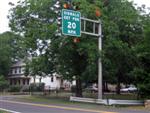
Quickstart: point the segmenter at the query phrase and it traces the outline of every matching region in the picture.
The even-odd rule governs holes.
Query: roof
[[[24,60],[19,60],[21,61],[18,61],[11,66],[12,67],[21,67],[27,65],[22,61]]]
[[[7,78],[30,78],[30,76],[26,76],[22,74],[23,75],[16,75],[10,76]]]

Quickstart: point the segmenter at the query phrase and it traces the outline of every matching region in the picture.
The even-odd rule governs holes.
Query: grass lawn
[[[0,113],[10,113],[5,111],[4,111],[0,110]]]
[[[29,102],[33,102],[43,104],[48,104],[62,106],[76,107],[77,108],[94,109],[101,110],[102,107],[104,109],[105,107],[104,106],[100,106],[96,104],[84,103],[74,102],[70,102],[68,98],[64,98],[53,96],[55,97],[49,96],[31,96],[27,97],[19,98],[18,102],[19,101]],[[109,109],[109,106],[108,107]]]
[[[125,93],[121,94],[111,93],[106,93],[103,95],[103,99],[114,99],[127,100],[137,100],[138,98],[137,94],[133,93]],[[84,97],[95,98],[97,98],[97,93],[83,93]]]
[[[111,93],[107,93],[103,95],[103,99],[118,99],[127,100],[125,99],[130,100],[137,100],[137,96],[138,97],[136,93],[125,93],[121,94]],[[48,94],[50,98],[51,97],[65,98],[69,98],[70,96],[74,96],[74,94],[69,92],[66,92],[54,93],[55,92]],[[83,97],[88,98],[95,98],[96,100],[97,96],[97,93],[85,92],[83,92]]]
[[[125,93],[123,94],[105,94],[103,97],[103,98],[108,99],[114,99],[127,100],[136,100],[141,98],[138,98],[137,94],[131,93]]]
[[[119,95],[115,93],[106,93],[103,95],[103,99],[114,99],[129,100],[135,100],[140,99],[140,97],[139,99],[136,93],[124,93]],[[74,94],[69,92],[60,92],[56,94],[57,93],[52,92],[48,94],[50,98],[51,97],[64,98],[69,98],[70,96],[74,96]],[[95,98],[96,100],[97,96],[97,93],[87,92],[83,92],[83,97],[88,98]],[[16,94],[20,95],[20,93],[0,93],[0,95],[10,95],[15,94],[18,95]],[[44,94],[42,92],[38,94]],[[30,93],[25,93],[28,94]]]
[[[39,95],[27,96],[19,98],[18,102],[19,101],[29,102],[33,102],[43,104],[47,104],[56,105],[73,107],[86,109],[89,108],[87,109],[101,110],[105,109],[105,110],[114,108],[114,107],[115,106],[108,106],[95,104],[89,103],[72,102],[69,101],[69,97],[73,94],[69,93],[62,93],[56,94],[52,93],[49,95]],[[110,97],[115,98],[113,97],[117,98],[126,99],[131,99],[136,98],[133,96],[135,96],[134,94],[130,94],[116,95],[117,96],[110,94],[109,96],[108,94],[104,96],[106,96],[112,98]],[[134,109],[145,110],[144,106],[131,106],[133,107],[129,106],[116,106],[115,108],[120,109],[124,108],[127,109]],[[83,94],[88,96],[90,95],[91,97],[91,94],[87,95],[88,94]]]

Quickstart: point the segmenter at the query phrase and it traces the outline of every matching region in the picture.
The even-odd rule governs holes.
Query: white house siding
[[[60,77],[56,77],[56,76],[51,77],[47,76],[48,77],[42,77],[41,79],[41,83],[44,83],[45,84],[45,88],[48,89],[59,89],[61,86],[61,81]],[[41,77],[37,76],[35,78],[35,83],[40,83],[40,78]],[[34,77],[30,77],[31,79],[30,78],[30,83],[34,83]],[[52,81],[52,79],[53,79],[53,80]]]
[[[61,81],[59,80],[61,79],[55,76],[52,77],[44,77],[42,80],[42,82],[46,83],[45,84],[45,86],[48,86],[52,88],[60,88],[61,82],[60,84]],[[53,82],[52,80],[53,78]]]
[[[42,77],[41,80],[39,76],[36,76],[34,81],[34,77],[32,76],[27,76],[27,77],[24,75],[25,67],[26,64],[21,60],[22,61],[19,61],[13,64],[11,67],[10,71],[8,75],[8,80],[11,85],[22,85],[20,86],[26,85],[30,85],[30,84],[35,82],[36,83],[41,83],[39,82],[45,83],[45,88],[50,89],[59,89],[61,87],[67,88],[67,89],[71,87],[72,85],[72,83],[66,80],[62,80],[60,76],[55,73],[53,77],[52,76],[50,76]],[[53,81],[52,79],[53,78]]]

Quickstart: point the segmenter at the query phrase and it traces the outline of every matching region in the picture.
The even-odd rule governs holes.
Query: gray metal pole
[[[82,32],[84,34],[90,35],[98,37],[98,48],[100,52],[102,49],[102,33],[101,20],[97,21],[81,17],[82,20],[87,21],[94,23],[99,24],[98,33],[92,32],[94,33],[90,32],[87,32],[85,27],[87,26],[85,24],[84,26],[84,30],[80,32]],[[98,60],[98,99],[102,99],[102,62],[100,57]],[[93,31],[95,31],[95,29],[93,26]]]
[[[100,57],[98,60],[98,99],[102,99],[102,62]],[[99,31],[98,44],[98,48],[100,52],[102,49],[102,32],[101,21],[99,20],[100,21],[99,26]]]

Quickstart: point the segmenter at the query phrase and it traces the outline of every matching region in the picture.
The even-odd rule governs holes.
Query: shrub
[[[20,92],[21,88],[21,86],[16,86],[18,85],[14,86],[10,86],[8,91],[11,92]]]
[[[45,84],[43,83],[34,83],[30,84],[30,91],[44,91]]]
[[[0,91],[2,91],[8,88],[9,86],[8,82],[6,80],[3,75],[0,75]]]
[[[29,92],[30,89],[29,86],[22,86],[22,91],[25,92]]]
[[[76,86],[74,85],[72,86],[71,87],[71,91],[73,94],[76,90]]]

